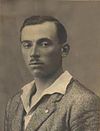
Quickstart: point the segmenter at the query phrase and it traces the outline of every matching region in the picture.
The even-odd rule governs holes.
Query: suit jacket
[[[66,93],[63,95],[59,93],[55,93],[51,95],[47,96],[45,96],[35,110],[31,119],[28,124],[28,125],[25,131],[100,131],[100,99],[93,93],[89,90],[87,89],[76,80],[72,80],[66,89]],[[5,119],[5,131],[23,131],[23,122],[24,110],[22,102],[20,97],[21,93],[22,92],[20,92],[11,99],[10,100],[7,105]]]

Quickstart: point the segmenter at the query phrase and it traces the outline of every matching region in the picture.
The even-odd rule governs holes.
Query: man
[[[100,131],[100,99],[93,93],[87,89],[71,76],[71,75],[68,71],[64,71],[62,65],[62,58],[68,55],[69,50],[69,46],[67,43],[67,34],[65,29],[63,25],[56,19],[52,17],[48,16],[34,16],[27,18],[24,22],[22,28],[21,26],[20,36],[22,53],[26,64],[33,76],[34,80],[23,87],[22,90],[9,101],[7,106],[5,120],[5,131]]]

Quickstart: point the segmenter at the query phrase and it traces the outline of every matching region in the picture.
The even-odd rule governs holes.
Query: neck
[[[37,92],[41,93],[42,92],[52,84],[63,72],[63,70],[61,67],[59,70],[48,77],[42,78],[36,78],[38,77],[34,78],[37,89]]]

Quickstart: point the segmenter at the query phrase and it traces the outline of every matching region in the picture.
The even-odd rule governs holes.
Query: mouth
[[[42,64],[44,63],[40,62],[32,61],[34,62],[30,62],[29,65],[34,65],[32,66],[40,65],[44,65]]]

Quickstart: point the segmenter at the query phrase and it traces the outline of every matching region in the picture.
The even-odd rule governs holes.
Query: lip
[[[39,62],[30,62],[29,65],[43,65],[43,63]]]

